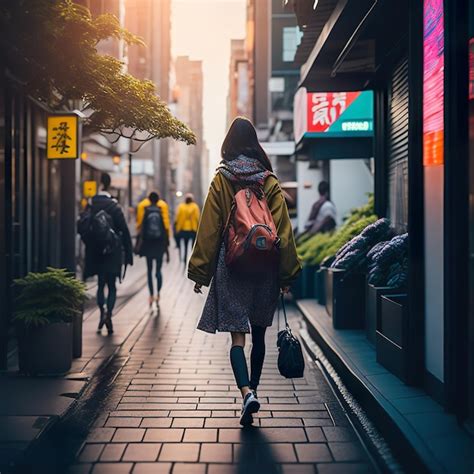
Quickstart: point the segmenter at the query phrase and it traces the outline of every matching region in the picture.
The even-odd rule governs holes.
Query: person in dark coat
[[[139,256],[146,257],[147,267],[147,272],[149,292],[149,305],[151,308],[155,300],[158,308],[161,288],[163,282],[161,270],[164,255],[166,255],[169,263],[169,230],[165,225],[170,221],[167,215],[168,209],[158,205],[160,199],[158,193],[152,191],[148,197],[150,205],[146,207],[142,224],[140,228],[140,241]],[[150,217],[152,213],[159,213],[159,222],[161,226],[160,238],[150,238],[147,231],[150,221]],[[157,281],[157,293],[155,298],[154,294],[153,273],[153,264],[155,261],[155,274]]]
[[[116,279],[121,280],[123,265],[133,265],[132,243],[130,233],[122,210],[116,199],[112,198],[109,192],[111,181],[111,176],[104,172],[101,176],[102,189],[97,195],[93,197],[87,211],[93,215],[103,210],[110,216],[113,229],[120,239],[120,244],[110,253],[105,254],[97,250],[92,243],[86,245],[85,269],[84,274],[85,279],[94,275],[98,275],[97,304],[100,310],[100,320],[98,328],[99,333],[105,324],[109,335],[113,333],[112,315],[116,300]],[[108,289],[107,298],[105,298],[105,285]]]

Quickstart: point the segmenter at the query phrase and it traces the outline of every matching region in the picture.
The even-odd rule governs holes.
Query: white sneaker
[[[260,403],[259,402],[252,392],[251,392],[246,395],[244,399],[241,413],[240,424],[243,426],[247,426],[253,424],[253,414],[259,411],[260,407]]]

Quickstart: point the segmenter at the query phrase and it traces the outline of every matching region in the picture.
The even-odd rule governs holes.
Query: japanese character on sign
[[[337,93],[312,93],[312,105],[311,109],[312,117],[312,126],[321,126],[321,128],[325,129],[336,121],[339,116],[346,110],[347,98],[347,92],[341,92]]]
[[[76,159],[79,155],[78,130],[78,116],[74,114],[68,115],[52,115],[47,118],[47,159],[60,159],[64,158],[69,159]]]
[[[56,141],[51,147],[54,148],[61,154],[65,153],[69,150],[70,146],[67,142],[71,140],[71,138],[68,134],[69,127],[67,122],[60,122],[59,126],[52,128],[57,133],[52,139]]]

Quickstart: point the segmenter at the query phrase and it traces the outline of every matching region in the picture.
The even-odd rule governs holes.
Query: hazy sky
[[[230,39],[245,38],[246,0],[172,0],[172,51],[173,57],[184,55],[203,61],[204,87],[204,138],[210,150],[210,166],[214,167],[220,159],[219,152],[221,143],[224,137],[226,124],[226,107],[229,82],[228,75],[230,52]]]

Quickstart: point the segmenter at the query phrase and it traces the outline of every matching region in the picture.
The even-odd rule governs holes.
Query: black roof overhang
[[[376,77],[378,69],[385,59],[407,33],[408,29],[408,0],[339,0],[334,10],[325,25],[313,48],[301,70],[300,86],[306,87],[308,91],[351,91],[369,89]]]

